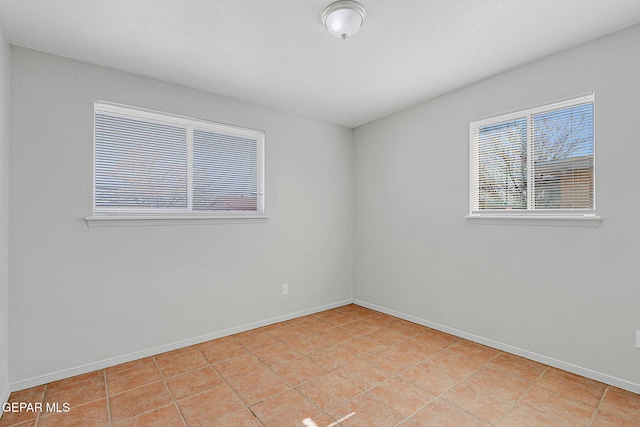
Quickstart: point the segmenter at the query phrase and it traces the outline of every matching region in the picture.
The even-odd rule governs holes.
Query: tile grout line
[[[393,378],[397,378],[401,380],[400,373],[405,370],[424,362],[427,358],[417,361],[399,372],[388,372],[392,375],[380,383],[360,392],[360,393],[348,400],[351,401],[363,395],[371,399],[377,403],[388,409],[393,413],[398,415],[403,421],[410,422],[409,418],[421,410],[438,397],[436,396],[421,407],[408,417],[405,417],[392,408],[368,393],[371,390],[387,382]],[[378,343],[386,348],[361,356],[359,356],[346,349],[346,351],[358,358],[358,361],[362,361],[372,363],[382,369],[386,370],[374,362],[371,362],[367,359],[375,355],[393,348],[393,347],[419,335],[420,333],[413,335],[404,335],[403,339],[390,345]],[[373,333],[390,327],[397,322],[393,322],[386,325],[370,324],[379,328],[376,330],[358,334],[349,338],[332,345],[338,346],[347,341],[371,334]],[[329,329],[345,326],[352,322],[359,320],[366,321],[366,316],[364,317],[352,320],[343,324],[333,325]],[[327,372],[328,373],[334,373],[339,369],[352,364],[348,362],[346,365]],[[455,344],[456,343],[452,343],[453,344],[440,349],[435,355]],[[352,385],[357,389],[359,388],[347,380],[336,374],[337,375],[348,383]],[[295,387],[296,389],[306,383],[314,380],[312,379]],[[323,413],[328,416],[328,414],[320,408],[317,408]],[[410,382],[410,384],[415,385]]]
[[[402,380],[405,379],[400,377],[400,373],[417,365],[424,362],[425,358],[421,361],[417,361],[399,372],[390,372],[391,376],[380,383],[374,385],[363,391],[353,398],[348,400],[352,400],[360,396],[364,395],[377,403],[388,409],[393,413],[398,415],[403,421],[401,422],[410,422],[409,418],[421,410],[438,397],[432,399],[413,413],[406,417],[401,414],[386,404],[370,394],[368,393],[375,388],[395,378]],[[386,348],[363,356],[358,356],[354,354],[358,359],[359,361],[363,361],[368,363],[372,363],[376,366],[386,371],[386,369],[381,367],[377,363],[368,361],[368,358],[387,350],[391,349],[396,345],[403,343],[421,334],[416,334],[411,336],[405,336],[405,338],[391,345],[385,345]],[[385,326],[376,325],[378,329],[363,334],[359,334],[349,339],[349,340],[364,336],[368,335],[383,329],[390,327],[393,323]],[[346,381],[355,387],[359,388],[349,381],[343,378]],[[344,368],[352,363],[349,363],[340,368]],[[348,349],[344,349],[348,352],[352,354]],[[418,387],[410,382],[408,383]],[[361,319],[366,319],[366,317]]]
[[[152,359],[161,376],[161,377],[166,389],[168,392],[171,398],[172,402],[176,409],[181,420],[182,420],[184,427],[188,427],[188,425],[183,415],[171,390],[168,386],[165,375],[162,372],[154,356]],[[156,409],[158,408],[154,408],[154,410]]]
[[[319,377],[313,378],[296,385],[290,383],[277,372],[274,368],[274,366],[268,365],[257,356],[254,352],[260,350],[268,348],[274,346],[269,346],[253,350],[253,351],[243,346],[248,352],[259,360],[267,366],[267,368],[292,388],[288,390],[294,390],[298,392],[304,399],[308,401],[318,410],[320,415],[324,415],[335,422],[334,418],[330,416],[324,409],[320,407],[313,401],[303,394],[299,389],[301,387],[306,384],[312,382]],[[359,334],[334,344],[327,346],[322,347],[322,349],[317,349],[318,352],[327,348],[338,345],[343,342],[352,339],[356,338],[364,334]],[[342,326],[356,320],[361,320],[359,319],[355,319],[350,321],[343,324],[335,325],[328,322],[331,326],[322,330],[328,330]],[[280,340],[280,341],[294,350],[297,351],[291,347],[289,343],[281,339],[274,334],[267,330],[266,332]],[[300,338],[304,338],[312,335],[316,335],[321,331],[313,332],[308,329],[301,326],[305,330],[310,333]],[[302,356],[293,360],[297,360],[302,358],[306,358],[312,361],[311,355],[306,354],[298,351]],[[326,371],[323,375],[334,373],[338,369],[330,370],[326,370],[323,365],[319,365]],[[355,396],[348,400],[350,401],[362,395],[366,395],[366,391],[362,391]],[[267,400],[287,392],[285,391],[269,397]],[[364,359],[354,354],[359,360],[364,360]],[[352,353],[345,349],[348,353],[352,354]],[[354,386],[356,389],[360,390],[359,388]],[[239,341],[238,344],[243,345]],[[352,383],[346,381],[350,384]],[[310,353],[312,354],[316,352]],[[257,404],[261,402],[255,403]]]
[[[509,410],[505,411],[502,415],[493,425],[498,425],[501,421],[503,419],[519,404],[521,400],[535,385],[540,378],[548,371],[548,366],[540,373],[536,379],[532,381],[527,389],[521,393],[521,394],[517,399],[513,400],[513,404]],[[498,354],[510,354],[505,352],[501,352]],[[536,411],[538,411],[534,408],[529,408]],[[514,376],[518,376],[517,374]]]
[[[260,419],[256,416],[249,405],[247,405],[244,401],[231,386],[223,376],[215,369],[214,364],[210,362],[202,352],[198,348],[194,346],[195,350],[205,359],[208,365],[219,377],[224,385],[226,385],[237,398],[243,403],[244,409],[248,410],[259,423],[264,427],[264,425]],[[243,347],[249,354],[254,355],[240,343],[234,339],[235,342]],[[203,393],[212,389],[207,389],[209,390],[204,390],[189,397],[189,398]],[[217,419],[223,418],[231,414],[225,414],[225,415]],[[226,360],[233,359],[233,357],[225,359]],[[185,426],[188,426],[185,419]],[[233,413],[241,412],[237,411]]]
[[[106,369],[103,369],[103,373],[105,385],[106,401],[108,420],[108,426],[113,427],[113,422],[111,413],[110,402],[109,390],[108,386]]]
[[[45,386],[40,402],[43,406],[44,404],[45,396],[49,386],[48,382]],[[42,413],[38,413],[35,420],[34,425],[34,427],[38,427],[39,422],[41,414]]]
[[[302,385],[312,381],[317,378],[315,378],[294,386],[291,384],[276,371],[273,366],[268,365],[263,361],[256,355],[252,351],[245,347],[248,352],[262,362],[268,369],[289,386],[292,388],[268,397],[266,400],[270,399],[285,393],[290,390],[294,390],[298,392],[301,396],[312,404],[320,413],[326,415],[333,420],[333,418],[328,416],[328,414],[312,401],[303,394],[302,394],[298,388]],[[247,406],[256,419],[262,424],[264,425],[262,422],[253,411],[250,408],[257,405],[262,402],[257,402],[249,407],[247,404]],[[277,338],[283,343],[290,347],[291,347],[288,343],[281,340],[273,334],[270,334]],[[271,347],[270,345],[269,347],[260,348],[255,350],[255,351]],[[328,370],[325,374],[331,373]],[[304,355],[303,357],[309,357]]]
[[[593,412],[590,420],[587,427],[591,427],[593,424],[597,416],[601,406],[604,401],[605,397],[607,394],[609,390],[610,386],[608,384],[599,400],[598,404],[597,404],[595,409]]]
[[[441,399],[473,417],[485,422],[490,425],[494,426],[508,413],[516,406],[517,402],[507,398],[493,391],[472,383],[468,383],[483,390],[496,395],[502,398],[513,402],[510,408],[501,415],[495,423],[491,423],[474,414],[452,402],[446,399],[442,396],[458,385],[464,382],[466,383],[469,378],[479,371],[488,363],[496,358],[505,352],[499,351],[493,356],[468,375],[464,377],[436,396],[437,399]],[[446,374],[451,375],[437,367],[432,367],[435,369]],[[443,351],[456,344],[454,343],[443,349]],[[436,355],[434,354],[426,359],[428,359]]]

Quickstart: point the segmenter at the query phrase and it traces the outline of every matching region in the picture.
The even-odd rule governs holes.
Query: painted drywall
[[[8,250],[9,232],[8,225],[9,211],[8,207],[9,201],[8,183],[9,179],[9,95],[10,73],[10,47],[0,26],[0,404],[5,402],[9,395],[9,348],[8,285],[9,266],[8,261]]]
[[[206,335],[351,299],[353,286],[353,156],[352,129],[252,105],[147,78],[13,46],[11,50],[11,95],[10,220],[10,378],[12,385],[50,379],[50,374]],[[93,102],[103,100],[266,131],[266,222],[201,224],[89,228],[84,219],[92,209]],[[281,296],[283,283],[289,284],[289,295]]]
[[[640,146],[637,142],[637,126],[640,109],[640,26],[636,26],[486,80],[355,129],[355,299],[538,355],[624,381],[631,388],[640,386],[640,349],[635,348],[635,330],[640,329],[640,294],[638,260],[640,253],[640,223],[637,219]],[[596,206],[603,220],[598,227],[473,223],[467,221],[469,193],[469,121],[577,96],[596,91]]]

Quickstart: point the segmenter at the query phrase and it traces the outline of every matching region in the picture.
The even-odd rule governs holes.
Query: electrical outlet
[[[639,348],[640,350],[640,332],[638,329],[636,332],[636,348]]]
[[[288,284],[283,284],[282,287],[282,295],[288,295]]]

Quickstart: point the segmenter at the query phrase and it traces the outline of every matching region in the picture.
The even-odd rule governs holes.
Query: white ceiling
[[[640,0],[360,0],[367,12],[366,22],[358,34],[345,41],[332,37],[323,27],[319,18],[330,0],[0,0],[0,21],[10,43],[151,77],[238,99],[348,126],[355,127],[495,74],[630,26],[640,22]]]

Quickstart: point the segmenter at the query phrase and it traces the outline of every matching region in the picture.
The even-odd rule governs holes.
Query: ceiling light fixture
[[[345,0],[332,3],[325,9],[322,15],[322,22],[329,32],[333,35],[344,40],[354,35],[364,23],[366,12],[362,5],[352,0]]]

